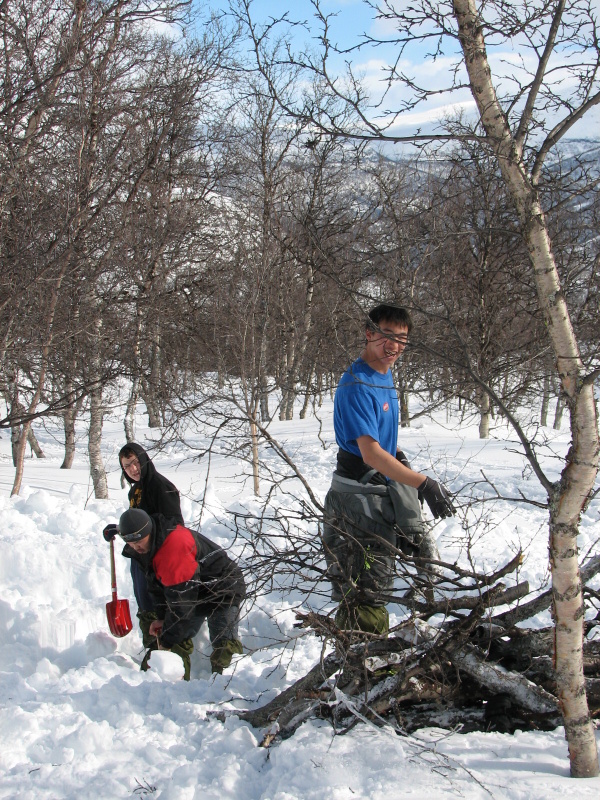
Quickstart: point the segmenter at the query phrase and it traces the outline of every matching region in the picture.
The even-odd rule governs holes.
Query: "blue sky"
[[[329,35],[331,42],[346,50],[361,41],[363,34],[382,35],[389,34],[380,22],[374,19],[374,11],[362,0],[322,0],[321,9],[324,14],[331,15],[329,21]],[[292,43],[299,49],[305,44],[317,46],[319,35],[322,29],[310,0],[296,0],[292,2],[283,2],[276,0],[254,0],[251,7],[252,19],[259,24],[268,22],[270,18],[279,18],[287,12],[289,20],[305,24],[296,28]],[[391,45],[355,50],[349,55],[332,57],[331,69],[343,72],[345,59],[351,62],[354,73],[360,76],[374,98],[382,92],[383,68],[394,60],[396,53],[395,45]],[[475,105],[469,92],[465,91],[453,96],[451,104],[447,96],[439,96],[425,107],[414,112],[405,112],[393,126],[393,134],[404,135],[412,132],[418,127],[430,130],[443,113],[453,113],[460,108],[474,109]],[[449,60],[425,63],[425,49],[421,46],[414,45],[411,52],[411,59],[405,59],[403,63],[408,73],[417,74],[422,78],[437,85],[448,73]],[[398,108],[406,92],[398,85],[386,97],[386,107]],[[212,8],[225,9],[229,6],[227,0],[209,0],[204,4]]]
[[[331,15],[329,37],[332,43],[344,48],[350,47],[360,41],[362,34],[385,37],[394,34],[391,29],[374,19],[375,11],[363,0],[321,0],[322,13]],[[395,121],[389,132],[400,136],[409,134],[420,128],[426,133],[438,129],[441,118],[455,115],[461,112],[468,115],[475,112],[475,104],[468,89],[461,89],[450,94],[438,94],[417,109],[403,112]],[[278,0],[254,0],[251,9],[254,20],[259,23],[280,17],[287,12],[290,20],[305,22],[305,28],[297,28],[293,43],[300,49],[303,43],[316,44],[321,28],[315,16],[314,8],[308,0],[295,0],[289,3]],[[422,45],[414,45],[406,53],[400,65],[401,70],[429,89],[438,89],[447,84],[455,58],[441,57],[435,60],[426,57],[426,48]],[[371,48],[363,48],[346,56],[374,98],[382,94],[384,67],[393,62],[397,53],[394,44]],[[497,89],[502,92],[503,80],[507,87],[518,71],[521,56],[528,58],[518,43],[494,48],[488,42],[488,54]],[[379,122],[387,120],[385,116],[381,117],[382,110],[398,109],[409,96],[406,89],[398,84],[390,90],[381,109],[371,115],[380,115]],[[596,137],[600,124],[600,109],[596,110],[586,116],[585,121],[571,131],[571,136]],[[228,0],[209,0],[203,4],[215,8],[227,9]],[[345,59],[340,56],[333,61],[333,67],[343,72]],[[565,80],[562,85],[568,93],[571,80]],[[600,6],[600,0],[593,0],[593,6]]]
[[[370,30],[373,26],[372,11],[363,0],[323,0],[321,6],[324,13],[336,15],[331,24],[340,41],[346,41],[350,38],[356,39],[362,32]],[[279,0],[255,0],[252,4],[252,13],[257,21],[266,20],[270,17],[278,18],[287,11],[291,19],[307,22],[309,27],[315,26],[314,9],[308,0],[294,0],[294,2],[283,2]],[[210,0],[206,4],[212,7],[219,8],[227,8],[227,0]]]

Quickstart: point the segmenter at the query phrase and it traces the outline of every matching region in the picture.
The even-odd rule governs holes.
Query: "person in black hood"
[[[131,485],[128,495],[130,508],[140,508],[152,517],[159,514],[174,525],[184,523],[180,505],[180,495],[174,484],[158,472],[147,453],[141,445],[131,442],[122,447],[119,453],[119,461],[124,478]],[[157,619],[153,598],[148,589],[146,576],[137,561],[131,560],[131,573],[135,596],[138,607],[137,613],[144,646],[148,648],[155,638],[149,635],[149,628],[152,622]],[[117,525],[111,523],[103,530],[104,538],[108,541],[113,538],[117,532]]]
[[[173,483],[157,471],[144,448],[135,443],[129,443],[122,448],[119,453],[119,460],[124,477],[131,486],[128,497],[132,508],[140,508],[151,516],[160,513],[166,518],[183,524],[183,517],[181,512],[179,492]]]

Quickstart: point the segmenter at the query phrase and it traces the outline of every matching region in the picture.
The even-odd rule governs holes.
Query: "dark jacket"
[[[184,520],[181,512],[179,491],[169,480],[158,472],[143,447],[136,443],[131,443],[124,446],[119,453],[119,464],[125,450],[130,450],[135,453],[140,463],[141,477],[139,481],[135,482],[122,470],[124,477],[131,486],[128,494],[130,507],[140,508],[151,516],[161,514],[168,519],[183,524]]]
[[[167,648],[197,634],[203,619],[218,609],[240,604],[245,596],[245,584],[241,570],[225,551],[199,532],[191,530],[180,524],[173,525],[160,514],[153,517],[154,528],[150,550],[147,554],[138,554],[128,545],[124,546],[123,555],[139,563],[145,574],[158,618],[165,619],[160,643]]]

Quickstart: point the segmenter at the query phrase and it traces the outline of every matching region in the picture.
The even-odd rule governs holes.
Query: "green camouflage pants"
[[[384,596],[393,590],[396,556],[402,553],[412,556],[421,554],[431,557],[430,553],[421,552],[422,545],[430,541],[429,531],[422,517],[416,489],[395,482],[385,485],[364,484],[347,478],[343,478],[334,473],[332,484],[325,500],[323,543],[329,578],[332,585],[332,599],[340,604],[336,618],[339,626],[384,634],[389,626]]]

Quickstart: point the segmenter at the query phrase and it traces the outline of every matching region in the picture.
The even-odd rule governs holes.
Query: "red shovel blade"
[[[106,604],[106,613],[110,631],[116,637],[122,637],[128,634],[132,629],[132,624],[128,600],[113,599],[112,601]]]
[[[122,637],[128,634],[132,629],[132,624],[128,600],[120,600],[117,598],[116,575],[115,570],[114,547],[112,539],[110,542],[110,554],[112,601],[106,604],[106,613],[110,631],[116,637]]]

